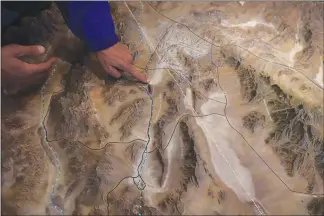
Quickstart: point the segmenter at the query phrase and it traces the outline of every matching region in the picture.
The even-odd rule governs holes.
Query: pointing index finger
[[[136,70],[132,64],[126,64],[120,69],[122,69],[127,72],[131,74],[134,78],[144,83],[148,83],[147,77],[145,75],[138,72]]]

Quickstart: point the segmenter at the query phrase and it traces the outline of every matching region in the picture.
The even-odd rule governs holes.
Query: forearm
[[[90,51],[98,51],[106,49],[114,45],[118,42],[118,38],[115,32],[114,22],[110,13],[110,7],[108,2],[95,1],[87,2],[69,1],[71,2],[56,2],[67,24],[72,32],[79,38],[84,41],[86,45]]]

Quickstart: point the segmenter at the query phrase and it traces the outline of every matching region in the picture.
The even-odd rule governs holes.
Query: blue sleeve
[[[114,22],[110,13],[110,7],[108,1],[69,1],[65,2],[56,2],[67,24],[72,32],[79,38],[84,41],[89,50],[93,52],[103,50],[110,47],[114,45],[118,42],[118,38],[115,32]]]

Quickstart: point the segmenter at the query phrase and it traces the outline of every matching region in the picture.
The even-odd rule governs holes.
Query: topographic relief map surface
[[[55,5],[50,10],[42,12],[40,17],[27,19],[21,26],[11,29],[6,37],[13,40],[29,38],[32,43],[40,43],[47,47],[46,59],[54,55],[60,58],[51,70],[51,75],[43,85],[24,94],[2,95],[1,148],[2,215],[9,215],[72,215],[306,215],[324,215],[323,181],[324,177],[323,114],[323,17],[323,2],[110,2],[119,38],[133,52],[135,68],[149,77],[150,86],[124,78],[117,80],[101,77],[103,70],[95,56],[85,53],[82,44],[66,27]]]

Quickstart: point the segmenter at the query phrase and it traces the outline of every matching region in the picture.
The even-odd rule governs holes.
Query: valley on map
[[[17,93],[14,89],[7,94],[2,94],[1,105],[1,171],[2,215],[324,215],[324,129],[323,76],[324,2],[177,2],[115,1],[110,3],[118,37],[132,51],[136,70],[148,76],[149,84],[132,81],[126,73],[119,80],[106,76],[102,78],[103,69],[95,55],[86,52],[82,43],[69,30],[54,3],[51,9],[11,30],[4,36],[15,41],[23,35],[48,48],[45,58],[58,55],[58,60],[51,69],[49,77],[44,84],[23,94]],[[24,34],[26,27],[34,30]]]

